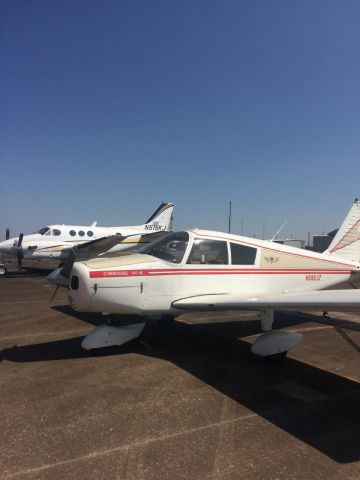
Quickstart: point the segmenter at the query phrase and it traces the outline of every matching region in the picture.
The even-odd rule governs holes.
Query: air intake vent
[[[71,278],[71,289],[74,290],[78,290],[79,288],[79,280],[78,276],[74,275]]]

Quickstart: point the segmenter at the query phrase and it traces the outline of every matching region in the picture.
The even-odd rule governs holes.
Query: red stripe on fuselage
[[[337,270],[291,269],[278,269],[274,270],[268,269],[193,269],[155,269],[153,270],[145,269],[143,270],[115,270],[93,271],[89,272],[90,278],[128,277],[139,276],[155,276],[178,275],[224,275],[263,274],[271,275],[272,274],[340,274],[342,275],[351,273],[351,270]]]

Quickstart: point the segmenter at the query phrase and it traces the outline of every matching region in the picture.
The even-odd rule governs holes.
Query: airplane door
[[[227,293],[229,290],[229,260],[228,243],[225,241],[214,240],[199,238],[195,238],[186,266],[183,267],[183,273],[181,276],[181,293],[182,297],[206,294]]]
[[[230,245],[231,264],[230,269],[230,289],[231,293],[255,293],[262,290],[261,282],[263,281],[260,275],[256,275],[260,262],[261,254],[261,250],[253,247],[233,242],[230,242],[229,247]],[[253,270],[255,274],[251,274]]]

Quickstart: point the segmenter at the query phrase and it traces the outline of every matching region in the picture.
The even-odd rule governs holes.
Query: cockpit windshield
[[[183,259],[189,239],[189,234],[186,232],[174,232],[163,236],[147,245],[140,250],[140,253],[148,254],[163,260],[173,263],[181,263]]]
[[[42,228],[37,232],[35,233],[38,233],[42,235],[45,235],[48,231],[49,233],[50,228],[48,227],[44,227]]]

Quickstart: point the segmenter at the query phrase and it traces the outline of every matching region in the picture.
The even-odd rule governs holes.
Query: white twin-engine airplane
[[[0,243],[0,253],[4,256],[11,256],[17,258],[18,267],[21,268],[22,260],[50,260],[55,259],[64,260],[76,246],[76,258],[80,259],[95,256],[103,253],[110,254],[135,247],[144,243],[148,243],[164,232],[171,230],[173,203],[162,203],[147,221],[143,225],[135,226],[109,227],[98,227],[96,221],[90,226],[56,225],[52,225],[42,228],[38,232],[27,235],[20,234],[19,238],[8,239]],[[0,274],[7,273],[4,263],[0,269]]]
[[[70,265],[69,299],[73,310],[84,312],[99,312],[112,314],[167,315],[176,316],[185,311],[256,310],[260,312],[262,332],[267,332],[257,338],[252,347],[253,353],[274,359],[285,356],[288,350],[298,343],[302,337],[301,333],[278,331],[271,332],[275,310],[351,310],[360,308],[360,294],[357,290],[360,278],[360,206],[357,198],[348,215],[327,251],[322,254],[252,238],[211,231],[192,230],[170,233],[150,243],[135,254],[114,258],[98,258]],[[145,323],[121,326],[102,325],[85,337],[82,343],[83,348],[89,349],[122,344],[140,335]]]

